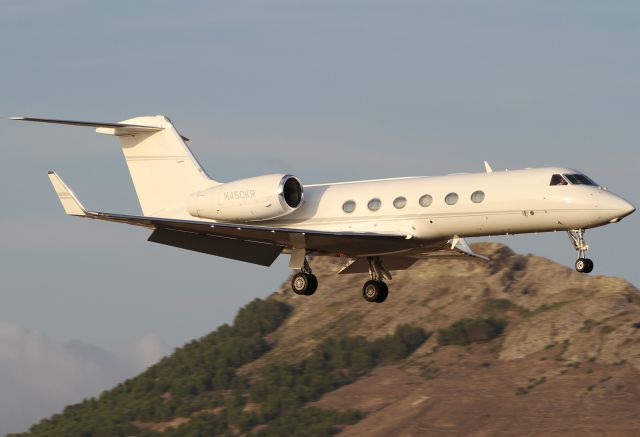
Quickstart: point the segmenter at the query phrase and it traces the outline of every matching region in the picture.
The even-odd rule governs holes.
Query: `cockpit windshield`
[[[590,178],[583,174],[564,174],[564,177],[569,180],[571,184],[578,185],[582,185],[597,186],[597,184],[592,180]]]
[[[550,183],[551,186],[560,185],[570,185],[568,184],[577,185],[581,185],[598,186],[595,182],[585,175],[583,174],[562,174],[564,175],[557,174],[553,174]]]
[[[568,184],[567,180],[563,178],[560,174],[554,174],[551,179],[550,184],[551,186],[560,185],[568,185]]]

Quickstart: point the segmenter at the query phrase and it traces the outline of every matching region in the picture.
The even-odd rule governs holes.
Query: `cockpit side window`
[[[551,186],[558,185],[568,185],[568,182],[559,174],[554,174],[551,179],[550,184]]]
[[[580,185],[584,185],[597,186],[597,184],[592,180],[585,175],[581,174],[564,174],[564,178],[565,177],[572,183],[570,184]]]

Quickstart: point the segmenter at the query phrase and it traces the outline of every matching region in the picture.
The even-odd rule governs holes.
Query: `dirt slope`
[[[640,294],[630,283],[618,278],[582,274],[540,257],[519,255],[499,244],[479,244],[474,249],[491,257],[491,262],[433,259],[422,262],[410,270],[397,273],[390,285],[390,296],[384,304],[369,304],[359,295],[364,275],[334,275],[341,264],[340,260],[313,259],[312,265],[321,285],[313,297],[301,297],[291,293],[287,283],[272,297],[294,306],[294,312],[271,337],[278,347],[243,370],[249,372],[272,360],[296,361],[307,355],[324,337],[344,333],[374,338],[391,333],[399,323],[420,326],[435,334],[408,359],[396,366],[376,369],[371,375],[326,395],[316,405],[339,409],[356,408],[368,413],[362,421],[343,430],[344,436],[436,435],[640,435]],[[507,328],[501,337],[488,343],[478,343],[468,346],[438,346],[437,331],[462,318],[491,317],[508,320]]]

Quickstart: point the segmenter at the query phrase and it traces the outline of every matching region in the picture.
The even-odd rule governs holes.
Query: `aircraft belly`
[[[461,235],[471,236],[511,234],[531,232],[541,232],[552,231],[558,229],[558,223],[555,217],[544,210],[518,210],[486,215],[482,226],[479,231]]]
[[[552,214],[544,210],[514,210],[510,211],[492,211],[481,214],[469,214],[432,216],[420,223],[417,234],[420,238],[433,239],[456,235],[470,237],[530,232],[541,232],[557,230],[560,226],[557,214]],[[572,217],[568,213],[566,217]]]
[[[369,239],[365,236],[359,239],[353,238],[346,240],[327,238],[320,235],[306,235],[306,247],[311,251],[342,256],[349,256],[353,257],[362,256],[374,256],[388,254],[397,254],[407,252],[419,246],[421,242],[409,240],[377,240]]]

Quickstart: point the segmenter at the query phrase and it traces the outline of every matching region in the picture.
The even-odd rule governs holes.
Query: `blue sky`
[[[560,165],[578,168],[638,206],[640,66],[640,6],[637,2],[377,1],[272,1],[110,2],[1,0],[0,5],[0,116],[23,115],[113,122],[140,115],[166,114],[190,141],[191,148],[212,177],[223,181],[269,173],[294,173],[306,183],[372,178],[482,171],[485,158],[497,169]],[[0,410],[21,412],[0,417],[0,432],[23,429],[35,419],[91,394],[144,367],[163,353],[230,320],[240,305],[274,290],[287,278],[286,259],[268,269],[146,243],[147,231],[65,217],[46,178],[46,170],[56,169],[88,207],[102,211],[138,213],[138,205],[116,140],[85,129],[0,121],[2,217],[0,236],[0,298],[0,380],[15,381],[0,397]],[[639,213],[619,223],[587,233],[596,274],[618,275],[640,285],[637,257]],[[542,255],[571,266],[576,256],[565,234],[501,238],[517,251]],[[29,369],[54,381],[75,366],[77,379],[55,390],[34,382]],[[34,342],[45,352],[40,358],[16,352]],[[64,365],[48,370],[47,360],[59,356]]]

